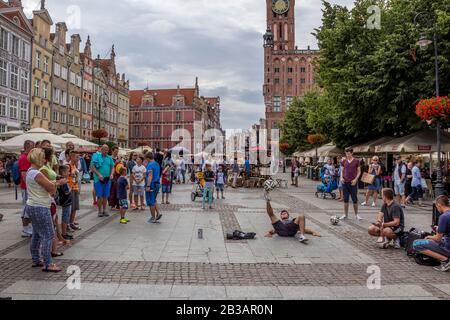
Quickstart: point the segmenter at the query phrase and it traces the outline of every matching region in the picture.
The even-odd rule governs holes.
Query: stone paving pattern
[[[242,189],[238,190],[226,189],[226,200],[216,201],[214,211],[203,211],[199,200],[193,204],[189,198],[190,186],[176,186],[170,205],[160,206],[164,215],[160,225],[147,225],[148,212],[130,212],[131,223],[125,226],[119,224],[117,214],[105,219],[98,218],[90,203],[89,185],[84,188],[79,221],[83,230],[77,233],[74,245],[64,249],[64,257],[57,262],[64,268],[74,264],[82,268],[82,291],[65,289],[66,274],[45,274],[38,270],[30,268],[29,240],[21,240],[18,226],[20,207],[11,190],[0,189],[0,203],[6,218],[0,224],[0,296],[11,296],[15,299],[151,299],[165,298],[202,299],[264,298],[287,299],[377,299],[381,298],[402,299],[450,299],[450,274],[439,273],[429,268],[418,266],[405,255],[403,251],[378,249],[365,231],[376,215],[377,209],[363,208],[360,213],[366,220],[359,222],[352,220],[333,227],[329,222],[330,215],[342,214],[342,204],[332,200],[315,199],[313,192],[316,183],[301,179],[301,188],[279,189],[272,194],[274,210],[287,208],[293,213],[306,213],[308,226],[322,234],[323,238],[310,238],[310,244],[305,246],[292,239],[275,238],[269,239],[263,236],[271,227],[265,211],[265,204],[261,190]],[[407,225],[427,229],[431,219],[429,209],[409,208],[406,212]],[[367,267],[373,264],[382,268],[382,290],[366,289]],[[226,232],[236,230],[257,232],[257,239],[249,241],[225,241]],[[198,228],[204,229],[204,239],[197,239]]]

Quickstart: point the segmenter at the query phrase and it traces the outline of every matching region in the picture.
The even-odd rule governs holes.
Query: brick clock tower
[[[264,36],[264,83],[263,90],[266,112],[266,125],[269,130],[278,128],[280,123],[283,119],[285,113],[292,101],[294,97],[301,96],[306,92],[315,86],[313,63],[314,59],[319,58],[319,50],[310,50],[309,45],[306,50],[299,50],[295,44],[295,0],[266,0],[267,12],[267,30]]]

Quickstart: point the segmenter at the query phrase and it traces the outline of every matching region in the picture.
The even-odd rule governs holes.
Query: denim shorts
[[[146,187],[142,186],[133,185],[132,189],[133,189],[132,191],[134,195],[140,196],[144,196],[145,192],[145,188]]]
[[[71,207],[72,206],[62,207],[62,212],[61,223],[68,224],[70,223]]]
[[[224,191],[224,184],[216,184],[216,190],[219,191]]]
[[[358,187],[357,185],[353,186],[351,182],[347,183],[345,181],[343,184],[343,191],[344,203],[349,203],[350,198],[351,196],[353,204],[357,204],[358,203],[358,199],[357,195]]]
[[[399,183],[401,184],[395,183],[394,184],[394,190],[396,195],[405,196],[405,183]]]
[[[152,184],[151,189],[152,190],[154,190],[150,192],[146,192],[146,200],[147,206],[149,206],[151,207],[156,205],[157,203],[157,196],[159,193],[160,188],[160,184],[158,183],[155,184]]]
[[[443,245],[435,241],[431,240],[417,240],[413,242],[413,249],[419,252],[423,252],[429,250],[450,258],[450,250],[446,249]]]
[[[165,194],[170,194],[172,191],[172,185],[162,185],[162,193]]]

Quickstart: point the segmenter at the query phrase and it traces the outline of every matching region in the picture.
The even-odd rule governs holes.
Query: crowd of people
[[[235,159],[230,165],[224,157],[221,161],[203,161],[195,165],[193,157],[187,161],[180,154],[175,161],[170,151],[161,152],[158,148],[155,152],[131,153],[126,160],[119,155],[119,148],[103,145],[91,156],[77,152],[73,143],[67,143],[65,150],[57,156],[50,141],[33,142],[25,141],[20,159],[8,158],[0,167],[8,185],[17,184],[22,194],[22,237],[32,237],[31,244],[32,266],[47,272],[58,272],[62,271],[51,259],[64,255],[58,249],[73,242],[75,233],[81,229],[76,216],[80,208],[80,192],[83,184],[93,182],[93,204],[98,208],[98,218],[109,217],[112,209],[120,212],[119,224],[127,224],[131,222],[127,215],[128,210],[150,210],[149,224],[159,224],[162,216],[157,197],[162,191],[162,204],[170,204],[169,199],[174,184],[186,184],[188,172],[192,182],[197,182],[202,188],[202,209],[213,209],[214,193],[217,199],[224,198],[224,190],[229,180],[232,187],[236,187],[236,180],[241,174],[244,179],[250,177],[250,164],[247,158],[242,168]],[[324,166],[324,177],[330,179],[339,179],[340,201],[344,202],[344,215],[339,219],[348,220],[351,199],[356,219],[363,220],[358,213],[358,183],[364,171],[374,177],[362,205],[367,205],[371,196],[375,207],[380,194],[383,203],[376,220],[368,230],[370,235],[378,238],[377,243],[383,248],[389,247],[400,248],[400,239],[405,227],[404,207],[418,198],[421,205],[422,191],[421,162],[405,164],[400,156],[395,157],[396,164],[393,175],[393,188],[382,188],[381,175],[385,169],[379,158],[374,157],[366,169],[361,165],[361,161],[353,156],[353,149],[345,149],[345,157],[339,158],[336,167],[330,158]],[[442,213],[436,235],[414,243],[416,250],[441,261],[440,271],[450,270],[450,207],[448,197],[442,196],[436,200],[436,207]],[[287,210],[283,210],[278,218],[267,200],[267,212],[274,228],[266,236],[294,237],[302,243],[308,242],[305,233],[320,237],[318,233],[306,228],[305,215],[291,219]],[[292,172],[292,184],[298,187],[299,163],[294,158]],[[15,177],[15,171],[19,171],[19,178]]]
[[[107,145],[99,146],[99,150],[91,155],[77,152],[73,143],[67,142],[64,151],[57,155],[49,140],[39,142],[25,141],[20,158],[9,157],[0,163],[0,171],[9,187],[16,184],[22,194],[22,237],[31,237],[31,252],[34,269],[39,267],[46,272],[61,272],[60,268],[53,262],[53,258],[62,256],[63,252],[57,252],[63,246],[70,245],[74,239],[75,232],[81,229],[76,217],[80,207],[80,192],[83,184],[93,183],[93,205],[97,207],[99,218],[109,217],[111,210],[118,210],[120,214],[119,224],[126,224],[132,221],[126,216],[129,209],[142,211],[148,208],[150,212],[149,224],[159,224],[162,216],[157,200],[158,194],[162,191],[162,204],[170,204],[169,199],[174,184],[186,184],[188,171],[191,175],[191,182],[203,183],[203,208],[213,208],[213,195],[215,190],[224,200],[224,188],[227,183],[229,168],[233,175],[233,188],[239,175],[250,174],[249,161],[241,169],[236,160],[230,167],[226,160],[208,162],[203,159],[200,164],[196,165],[193,157],[187,162],[181,154],[175,161],[170,151],[162,151],[157,148],[155,152],[131,153],[127,159],[120,157],[118,147],[111,148]]]

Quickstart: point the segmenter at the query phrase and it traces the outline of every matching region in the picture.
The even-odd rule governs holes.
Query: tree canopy
[[[385,135],[404,135],[422,128],[426,125],[415,115],[415,106],[421,99],[435,96],[435,76],[433,44],[421,51],[416,44],[423,32],[429,40],[433,40],[433,19],[436,19],[436,32],[438,37],[440,96],[450,94],[450,0],[435,0],[431,2],[427,0],[356,0],[353,9],[323,1],[323,9],[322,26],[315,30],[314,34],[318,41],[321,54],[315,65],[316,77],[319,88],[295,100],[284,119],[282,139],[289,143],[291,149],[302,150],[312,147],[304,143],[309,133],[323,134],[331,141],[342,147],[370,140]],[[367,28],[367,24],[373,17],[373,12],[367,9],[375,4],[380,9],[381,21],[379,29]],[[418,12],[423,13],[418,20],[419,24],[414,24],[414,18]],[[295,138],[300,141],[293,143]]]

